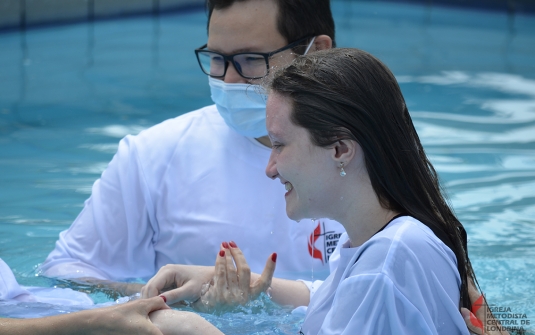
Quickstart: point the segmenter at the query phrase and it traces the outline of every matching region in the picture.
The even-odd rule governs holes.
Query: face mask
[[[267,135],[266,124],[266,104],[267,96],[263,87],[258,85],[230,83],[226,83],[223,81],[209,77],[209,83],[211,91],[211,97],[217,108],[220,114],[228,126],[243,136],[257,138]]]
[[[211,97],[217,108],[220,114],[228,126],[238,133],[243,136],[257,138],[267,135],[266,122],[266,106],[267,96],[263,86],[249,84],[227,83],[223,81],[209,77],[209,83],[211,91]],[[308,45],[304,54],[308,52],[315,40],[315,36]]]

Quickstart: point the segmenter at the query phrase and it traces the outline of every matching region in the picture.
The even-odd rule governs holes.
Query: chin
[[[299,222],[299,221],[307,218],[307,216],[302,213],[301,213],[295,208],[290,208],[287,204],[286,211],[287,215],[289,219]]]

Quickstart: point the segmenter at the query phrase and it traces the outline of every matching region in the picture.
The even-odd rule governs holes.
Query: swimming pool
[[[523,319],[535,324],[535,244],[530,238],[535,235],[535,36],[535,16],[421,6],[365,2],[334,1],[338,46],[358,47],[378,55],[393,71],[399,80],[422,141],[450,196],[451,202],[469,234],[469,248],[476,272],[490,302],[527,316]],[[0,257],[10,265],[21,285],[51,286],[59,282],[36,276],[35,268],[52,249],[59,232],[67,227],[81,209],[94,181],[109,162],[120,138],[166,119],[211,103],[206,77],[200,73],[192,50],[206,42],[205,13],[187,12],[172,15],[80,24],[0,34],[0,172]],[[243,312],[208,317],[226,331],[243,334],[294,334],[302,316],[268,305],[262,312],[253,306]],[[15,310],[3,309],[1,315],[20,314],[39,306],[28,304]],[[100,292],[92,295],[99,302],[110,300]],[[50,313],[62,313],[72,308],[54,308]],[[524,327],[533,331],[535,326]]]

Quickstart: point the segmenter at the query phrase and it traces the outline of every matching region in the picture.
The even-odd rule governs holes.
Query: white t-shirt
[[[315,293],[309,306],[301,331],[304,335],[319,334],[386,334],[402,335],[407,334],[440,334],[444,335],[469,334],[459,310],[460,289],[460,279],[454,253],[434,235],[430,229],[414,218],[403,216],[392,221],[386,228],[358,247],[350,248],[347,241],[340,250],[340,258],[338,267]]]
[[[278,252],[275,276],[292,279],[325,277],[329,274],[328,259],[344,229],[339,223],[328,220],[304,220],[299,223],[289,220],[286,215],[283,184],[268,178],[264,172],[271,150],[253,139],[241,136],[227,126],[213,105],[155,125],[136,136],[127,136],[120,142],[118,151],[99,180],[94,183],[91,196],[85,203],[85,207],[68,230],[62,232],[55,248],[41,267],[44,275],[56,277],[91,277],[103,279],[124,280],[139,278],[146,280],[155,274],[160,267],[169,263],[207,265],[214,265],[221,242],[233,240],[243,251],[253,272],[261,273],[271,252]]]

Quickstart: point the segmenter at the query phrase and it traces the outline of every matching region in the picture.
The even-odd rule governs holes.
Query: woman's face
[[[266,123],[269,136],[272,143],[272,150],[266,170],[267,176],[273,179],[278,178],[286,187],[285,199],[286,203],[286,210],[288,217],[294,220],[309,218],[327,217],[329,204],[333,197],[330,189],[333,176],[339,174],[336,163],[331,157],[331,149],[319,147],[312,143],[308,130],[293,124],[290,119],[292,108],[291,99],[272,92],[268,99],[266,108],[267,118]]]

